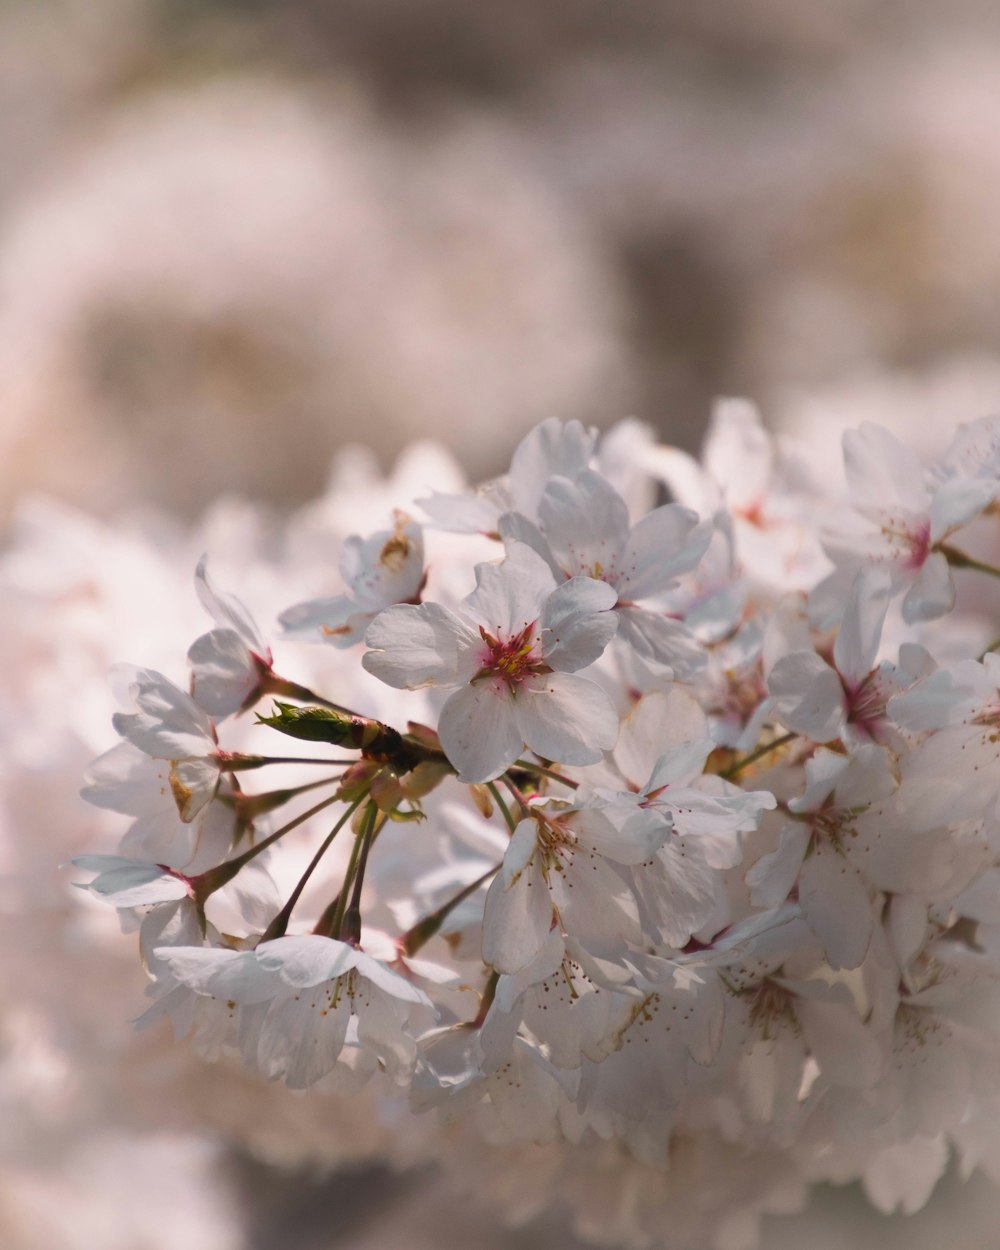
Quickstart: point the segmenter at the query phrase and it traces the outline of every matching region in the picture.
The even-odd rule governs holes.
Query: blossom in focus
[[[464,781],[485,782],[495,778],[518,757],[525,745],[544,758],[571,764],[592,763],[615,744],[618,718],[602,689],[576,672],[596,661],[616,631],[614,590],[606,584],[581,575],[559,586],[543,560],[523,544],[514,544],[502,565],[479,564],[476,569],[477,587],[455,611],[437,604],[399,605],[384,610],[366,632],[365,668],[393,687],[415,689],[424,686],[459,687],[442,706],[437,730],[443,747]]]

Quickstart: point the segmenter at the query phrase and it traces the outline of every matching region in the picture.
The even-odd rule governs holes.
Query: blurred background
[[[519,432],[550,415],[603,423],[634,413],[683,446],[696,444],[713,395],[751,394],[776,424],[797,418],[806,403],[835,415],[899,375],[941,398],[941,420],[983,415],[1000,389],[996,334],[1000,270],[1000,89],[1000,9],[988,0],[844,0],[833,6],[782,0],[622,0],[612,6],[587,0],[509,0],[503,7],[423,0],[4,0],[0,13],[0,440],[4,508],[28,484],[101,508],[151,501],[191,515],[224,489],[287,505],[317,493],[335,448],[365,438],[385,460],[416,433],[443,436],[475,476],[499,469]]]
[[[484,5],[434,0],[3,0],[0,10],[0,529],[24,496],[44,491],[105,517],[149,505],[192,521],[221,491],[291,510],[322,491],[332,455],[348,443],[367,442],[386,468],[410,438],[440,438],[474,477],[500,471],[519,435],[549,415],[605,425],[629,414],[653,424],[665,440],[695,449],[716,394],[749,394],[776,428],[826,431],[832,456],[842,426],[876,418],[920,439],[1000,408],[1000,7],[988,0],[840,0],[836,5],[787,0],[555,0]],[[494,1232],[491,1218],[435,1197],[438,1180],[369,1169],[333,1180],[271,1167],[227,1147],[224,1133],[186,1168],[219,1168],[229,1198],[191,1216],[187,1249],[577,1245],[562,1228]],[[766,1246],[920,1244],[994,1250],[997,1206],[992,1189],[954,1187],[912,1224],[864,1214],[856,1195],[820,1195],[812,1214],[767,1229]],[[77,1182],[98,1204],[125,1201],[95,1164]],[[173,1176],[169,1139],[149,1175]],[[106,1232],[90,1245],[137,1247]]]

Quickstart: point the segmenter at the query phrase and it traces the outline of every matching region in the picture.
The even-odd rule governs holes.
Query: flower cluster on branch
[[[209,1060],[226,1052],[289,1088],[350,1094],[367,1085],[495,1148],[498,1168],[511,1145],[544,1162],[553,1182],[633,1168],[645,1195],[628,1228],[631,1241],[673,1244],[670,1221],[708,1246],[746,1246],[761,1212],[788,1208],[812,1181],[859,1179],[881,1210],[919,1208],[955,1151],[966,1170],[1000,1163],[993,1121],[1000,1083],[1000,659],[938,623],[955,609],[956,578],[1000,574],[962,539],[1000,500],[1000,418],[963,425],[939,463],[928,468],[884,429],[868,423],[844,438],[847,494],[839,494],[770,442],[750,405],[732,401],[718,407],[702,463],[625,424],[600,440],[577,423],[544,422],[519,445],[507,475],[474,491],[405,501],[378,532],[349,537],[340,556],[344,592],[278,608],[284,636],[335,654],[327,685],[281,674],[266,636],[237,595],[216,588],[201,560],[195,587],[215,626],[192,643],[183,685],[150,668],[119,668],[118,743],[92,765],[84,796],[132,819],[118,854],[79,857],[93,891],[137,930],[152,1002],[142,1022],[168,1019]]]

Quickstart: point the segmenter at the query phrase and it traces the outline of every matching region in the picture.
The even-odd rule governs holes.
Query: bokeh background
[[[1000,409],[1000,7],[988,0],[806,0],[546,0],[490,5],[431,0],[4,0],[0,8],[0,529],[41,492],[106,518],[155,508],[189,523],[225,493],[288,511],[320,493],[334,453],[363,441],[387,469],[408,440],[431,436],[447,444],[474,478],[502,469],[519,434],[549,415],[606,425],[635,414],[671,442],[695,448],[716,394],[750,394],[775,428],[806,430],[833,471],[840,429],[870,418],[940,446],[955,423]],[[169,1176],[217,1169],[212,1208],[191,1210],[184,1246],[241,1250],[576,1245],[557,1225],[506,1233],[463,1200],[458,1210],[431,1173],[363,1170],[331,1178],[265,1163],[227,1145],[223,1113],[204,1157],[166,1137],[147,1169],[164,1210],[172,1204]],[[947,1185],[931,1209],[909,1222],[865,1215],[855,1194],[821,1193],[809,1214],[767,1228],[766,1246],[929,1245],[995,1250],[998,1203],[989,1187]],[[66,1164],[84,1204],[106,1210],[102,1247],[138,1245],[116,1230],[126,1198],[114,1185],[116,1140],[109,1136],[104,1158]],[[42,1132],[35,1150],[42,1171],[51,1145]]]

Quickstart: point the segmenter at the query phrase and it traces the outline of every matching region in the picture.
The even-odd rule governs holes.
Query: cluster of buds
[[[335,652],[331,685],[318,690],[278,672],[266,637],[240,599],[213,586],[201,561],[195,586],[215,626],[191,645],[186,689],[153,669],[119,669],[119,743],[92,765],[84,796],[133,819],[117,856],[81,856],[91,889],[137,930],[152,1002],[142,1022],[169,1018],[207,1059],[234,1052],[251,1068],[292,1088],[349,1094],[366,1083],[498,1151],[509,1145],[577,1178],[631,1168],[646,1180],[644,1238],[671,1244],[670,1220],[707,1246],[735,1245],[764,1210],[787,1208],[813,1181],[859,1179],[880,1209],[918,1209],[956,1151],[965,1169],[1000,1165],[1000,829],[1000,663],[984,621],[955,612],[956,580],[1000,576],[977,552],[1000,496],[1000,419],[965,424],[932,468],[875,424],[844,436],[847,491],[837,494],[769,440],[748,404],[721,404],[701,464],[628,424],[599,439],[577,423],[545,422],[520,444],[508,474],[466,495],[435,494],[394,515],[389,528],[344,545],[342,594],[290,606],[277,618],[289,638]]]

